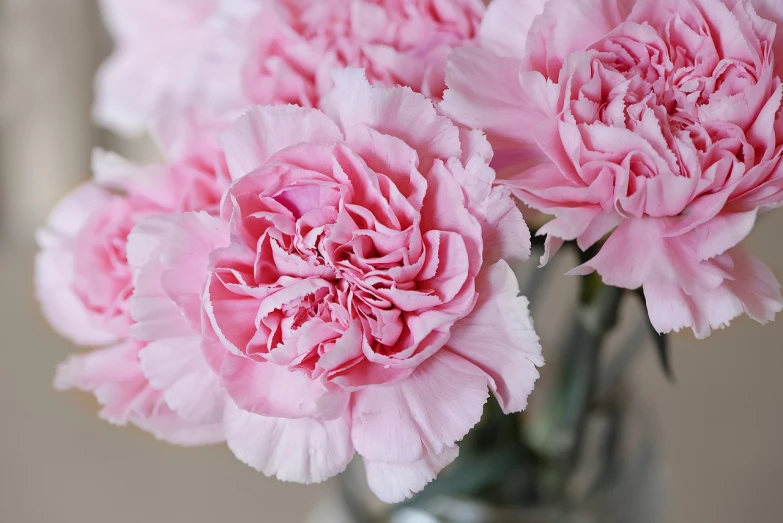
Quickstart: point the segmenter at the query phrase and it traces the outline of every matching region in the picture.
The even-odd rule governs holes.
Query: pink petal
[[[329,421],[322,421],[310,418],[288,419],[259,416],[229,405],[225,417],[226,436],[229,447],[239,460],[268,476],[274,476],[281,480],[308,484],[321,482],[344,471],[354,454],[350,436],[350,420],[344,417]]]
[[[84,306],[84,302],[77,296],[72,287],[75,272],[74,261],[74,253],[76,237],[85,226],[91,216],[105,206],[111,197],[108,192],[91,184],[84,184],[59,202],[47,219],[47,227],[37,233],[37,240],[41,250],[37,255],[35,261],[35,282],[36,294],[46,318],[59,333],[80,345],[97,346],[107,344],[117,340],[117,332],[107,325],[97,324],[94,318]]]
[[[181,419],[194,423],[216,423],[222,420],[225,402],[225,392],[221,389],[218,377],[207,364],[201,352],[201,338],[195,334],[184,338],[166,338],[149,343],[139,354],[142,371],[153,387],[162,391],[167,404]]]
[[[425,486],[436,478],[439,472],[457,458],[460,450],[456,447],[446,447],[441,454],[426,454],[422,459],[409,463],[389,463],[378,461],[364,460],[365,469],[369,486],[379,499],[386,503],[396,503],[401,502],[422,490]]]
[[[644,219],[626,219],[609,237],[597,255],[587,262],[568,273],[572,275],[584,275],[595,271],[599,273],[606,284],[631,289],[637,289],[650,280],[651,275],[657,270],[661,259],[666,257],[661,251],[663,244],[663,221],[650,218]]]
[[[489,384],[506,413],[524,410],[529,395],[539,375],[536,367],[544,364],[538,337],[534,331],[526,297],[518,297],[519,289],[515,275],[506,262],[500,261],[484,270],[477,279],[477,290],[480,298],[471,315],[456,323],[452,329],[447,348],[476,365],[490,378]]]
[[[357,124],[362,124],[384,134],[399,138],[419,152],[420,170],[424,172],[428,171],[434,158],[460,157],[459,130],[446,118],[438,115],[431,101],[422,95],[405,88],[380,88],[370,86],[363,71],[355,68],[333,71],[335,87],[322,101],[322,109],[345,131]]]
[[[529,68],[537,71],[552,79],[557,79],[561,67],[569,54],[585,49],[607,34],[628,17],[637,0],[551,0],[546,3],[543,13],[534,20],[530,29],[526,49]]]
[[[393,385],[369,387],[353,394],[351,437],[357,452],[368,460],[401,463],[410,463],[421,459],[428,454],[440,454],[463,438],[480,419],[487,396],[487,377],[474,365],[454,354],[441,350],[418,367],[410,377]]]
[[[759,260],[737,247],[717,257],[711,263],[719,264],[728,276],[720,286],[700,292],[690,292],[676,284],[656,281],[645,284],[644,289],[650,319],[659,332],[677,331],[684,327],[692,328],[697,338],[706,338],[713,329],[726,327],[732,319],[744,313],[760,323],[772,321],[777,313],[783,310],[783,299],[780,292],[780,285],[772,272]]]
[[[740,248],[735,248],[727,253],[733,265],[733,279],[727,280],[726,285],[742,302],[744,311],[748,316],[762,324],[774,320],[775,314],[783,310],[783,299],[780,292],[781,286],[774,274],[764,263]]]
[[[534,128],[521,122],[533,122],[545,119],[547,115],[529,101],[520,83],[519,72],[522,58],[506,58],[498,56],[480,47],[469,44],[456,50],[450,55],[446,75],[448,88],[439,107],[446,115],[471,128],[480,128],[486,132],[497,156],[512,155],[516,157],[515,164],[530,158],[537,159],[544,156],[536,146],[533,134]],[[491,84],[491,89],[483,88]],[[511,163],[503,160],[502,164]]]
[[[285,418],[300,418],[312,416],[317,412],[317,400],[327,392],[320,382],[308,379],[304,373],[271,363],[253,361],[243,357],[227,354],[223,363],[221,374],[221,382],[226,391],[239,408],[261,415]]]
[[[546,4],[550,0],[495,0],[490,3],[482,20],[479,32],[479,39],[483,47],[499,55],[520,58],[525,55],[528,34],[535,18],[543,12]]]
[[[343,139],[342,134],[333,121],[317,110],[289,105],[287,106],[266,106],[253,109],[229,127],[223,134],[220,141],[224,150],[232,179],[236,180],[260,167],[274,154],[288,147],[303,143],[318,143],[330,145]]]

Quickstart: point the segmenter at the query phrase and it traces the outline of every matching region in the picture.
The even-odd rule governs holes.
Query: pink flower
[[[140,217],[163,213],[176,213],[196,209],[216,208],[226,180],[220,181],[222,157],[216,149],[198,149],[170,166],[136,166],[117,156],[99,151],[93,156],[94,181],[85,184],[63,199],[51,213],[46,228],[39,232],[38,239],[41,250],[36,259],[36,280],[37,294],[45,315],[54,328],[79,345],[105,345],[126,338],[131,321],[129,302],[132,291],[132,273],[127,261],[126,244],[128,235]]]
[[[331,70],[336,67],[364,66],[373,84],[384,86],[406,85],[429,96],[438,97],[443,93],[446,56],[450,50],[473,37],[485,7],[480,0],[197,0],[103,0],[102,7],[118,48],[98,74],[95,114],[99,122],[123,133],[139,133],[149,124],[159,133],[159,126],[197,129],[197,133],[215,134],[253,105],[292,103],[317,108],[323,95],[332,87]]]
[[[538,232],[547,235],[548,251],[543,262],[565,241],[575,240],[584,251],[608,235],[597,256],[571,273],[586,274],[596,270],[606,283],[625,288],[643,287],[652,324],[662,333],[688,326],[701,338],[744,312],[761,323],[772,319],[783,306],[778,282],[768,268],[737,246],[750,232],[758,214],[783,203],[783,171],[780,166],[783,125],[778,117],[783,90],[773,54],[780,45],[775,23],[783,13],[769,1],[673,0],[496,0],[491,6],[480,30],[480,43],[455,51],[446,77],[449,87],[442,106],[446,113],[465,124],[484,129],[496,151],[495,163],[503,182],[526,204],[556,217]]]
[[[191,213],[181,216],[174,227],[147,219],[132,232],[131,258],[149,261],[138,266],[133,311],[152,347],[188,333],[201,332],[201,346],[189,345],[189,362],[201,358],[201,365],[184,364],[185,351],[159,351],[160,373],[176,377],[159,379],[166,393],[195,406],[206,393],[194,386],[206,363],[219,381],[227,397],[223,424],[228,445],[241,461],[279,479],[307,483],[322,481],[342,471],[357,452],[363,457],[371,487],[384,501],[399,501],[420,490],[457,456],[457,442],[478,422],[490,388],[507,412],[523,410],[542,361],[539,343],[509,262],[515,263],[529,256],[528,230],[507,189],[492,186],[494,173],[487,164],[492,152],[480,131],[462,131],[435,111],[428,99],[405,88],[373,88],[358,69],[335,74],[336,88],[323,100],[324,111],[293,106],[256,108],[229,128],[221,139],[234,183],[223,198],[221,220]],[[169,315],[178,320],[162,320],[157,330],[151,320]]]
[[[147,367],[153,366],[156,347],[127,337],[139,327],[132,324],[130,297],[139,284],[133,280],[133,265],[129,259],[128,235],[138,221],[195,209],[215,210],[225,184],[225,168],[220,152],[213,149],[198,149],[169,166],[135,166],[116,156],[100,152],[94,155],[95,180],[82,186],[60,203],[49,218],[48,227],[39,234],[41,249],[36,261],[36,288],[45,315],[57,330],[78,344],[96,346],[115,345],[71,357],[58,367],[54,385],[60,390],[78,389],[94,393],[103,408],[100,416],[115,424],[131,423],[171,443],[186,445],[214,443],[224,440],[222,421],[222,395],[218,398],[220,415],[203,415],[210,407],[206,401],[199,414],[188,411],[176,400],[176,390],[162,392],[167,376],[154,373],[147,377]]]
[[[244,71],[245,90],[251,101],[262,104],[290,103],[310,107],[318,107],[321,98],[332,86],[331,72],[333,68],[351,66],[364,67],[371,82],[379,86],[405,85],[428,96],[439,98],[445,88],[444,75],[446,56],[451,49],[473,38],[484,9],[483,3],[478,0],[325,0],[317,2],[302,0],[281,0],[270,5],[257,19],[251,49],[251,54]]]
[[[116,49],[100,70],[96,78],[96,97],[94,116],[99,123],[127,135],[137,135],[149,126],[168,121],[166,116],[181,110],[182,117],[197,120],[204,129],[218,126],[241,114],[247,104],[242,92],[241,71],[247,51],[247,39],[244,31],[255,14],[267,0],[101,0],[101,6],[107,26],[116,43]]]

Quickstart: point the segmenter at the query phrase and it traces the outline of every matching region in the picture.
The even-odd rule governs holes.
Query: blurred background
[[[57,199],[88,177],[90,151],[95,146],[113,149],[136,160],[154,157],[154,148],[146,142],[128,143],[90,125],[93,71],[111,49],[92,0],[0,0],[0,351],[0,523],[138,523],[203,523],[226,520],[235,523],[299,523],[336,487],[332,484],[307,487],[271,481],[236,461],[223,446],[187,450],[168,446],[135,429],[113,427],[97,419],[97,406],[88,394],[58,394],[51,386],[55,365],[74,349],[51,331],[39,314],[32,287],[34,232]],[[669,384],[662,375],[652,347],[648,347],[634,367],[632,380],[639,394],[654,413],[665,465],[667,499],[662,523],[783,522],[780,493],[783,482],[783,416],[781,412],[783,357],[783,320],[762,327],[742,317],[728,330],[715,333],[707,342],[696,342],[689,332],[674,336],[671,347],[677,383]],[[763,218],[750,239],[749,246],[783,278],[783,211]]]

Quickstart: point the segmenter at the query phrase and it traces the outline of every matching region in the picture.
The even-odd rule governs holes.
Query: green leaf
[[[661,367],[665,376],[670,383],[675,383],[675,376],[672,368],[670,355],[668,334],[659,334],[648,318],[647,323],[652,338],[656,346],[656,350]],[[646,301],[642,289],[638,289],[634,291],[641,299],[646,311]]]

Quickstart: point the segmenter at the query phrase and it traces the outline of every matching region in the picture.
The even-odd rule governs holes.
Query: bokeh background
[[[58,394],[50,386],[55,365],[74,349],[52,332],[39,314],[32,287],[34,232],[56,200],[89,175],[89,152],[97,145],[139,159],[155,157],[154,147],[145,141],[126,142],[91,125],[92,74],[110,48],[94,0],[0,0],[0,349],[0,523],[215,523],[299,523],[335,489],[335,484],[306,487],[269,480],[236,461],[223,446],[187,450],[168,446],[134,429],[112,427],[96,418],[97,406],[88,394]],[[763,327],[743,318],[704,342],[696,342],[689,332],[674,336],[671,344],[676,383],[671,385],[662,376],[652,348],[647,346],[634,366],[631,382],[654,414],[664,462],[667,497],[662,523],[773,523],[783,521],[783,418],[781,404],[783,397],[783,320]],[[764,217],[747,243],[779,276],[783,278],[783,211]]]

